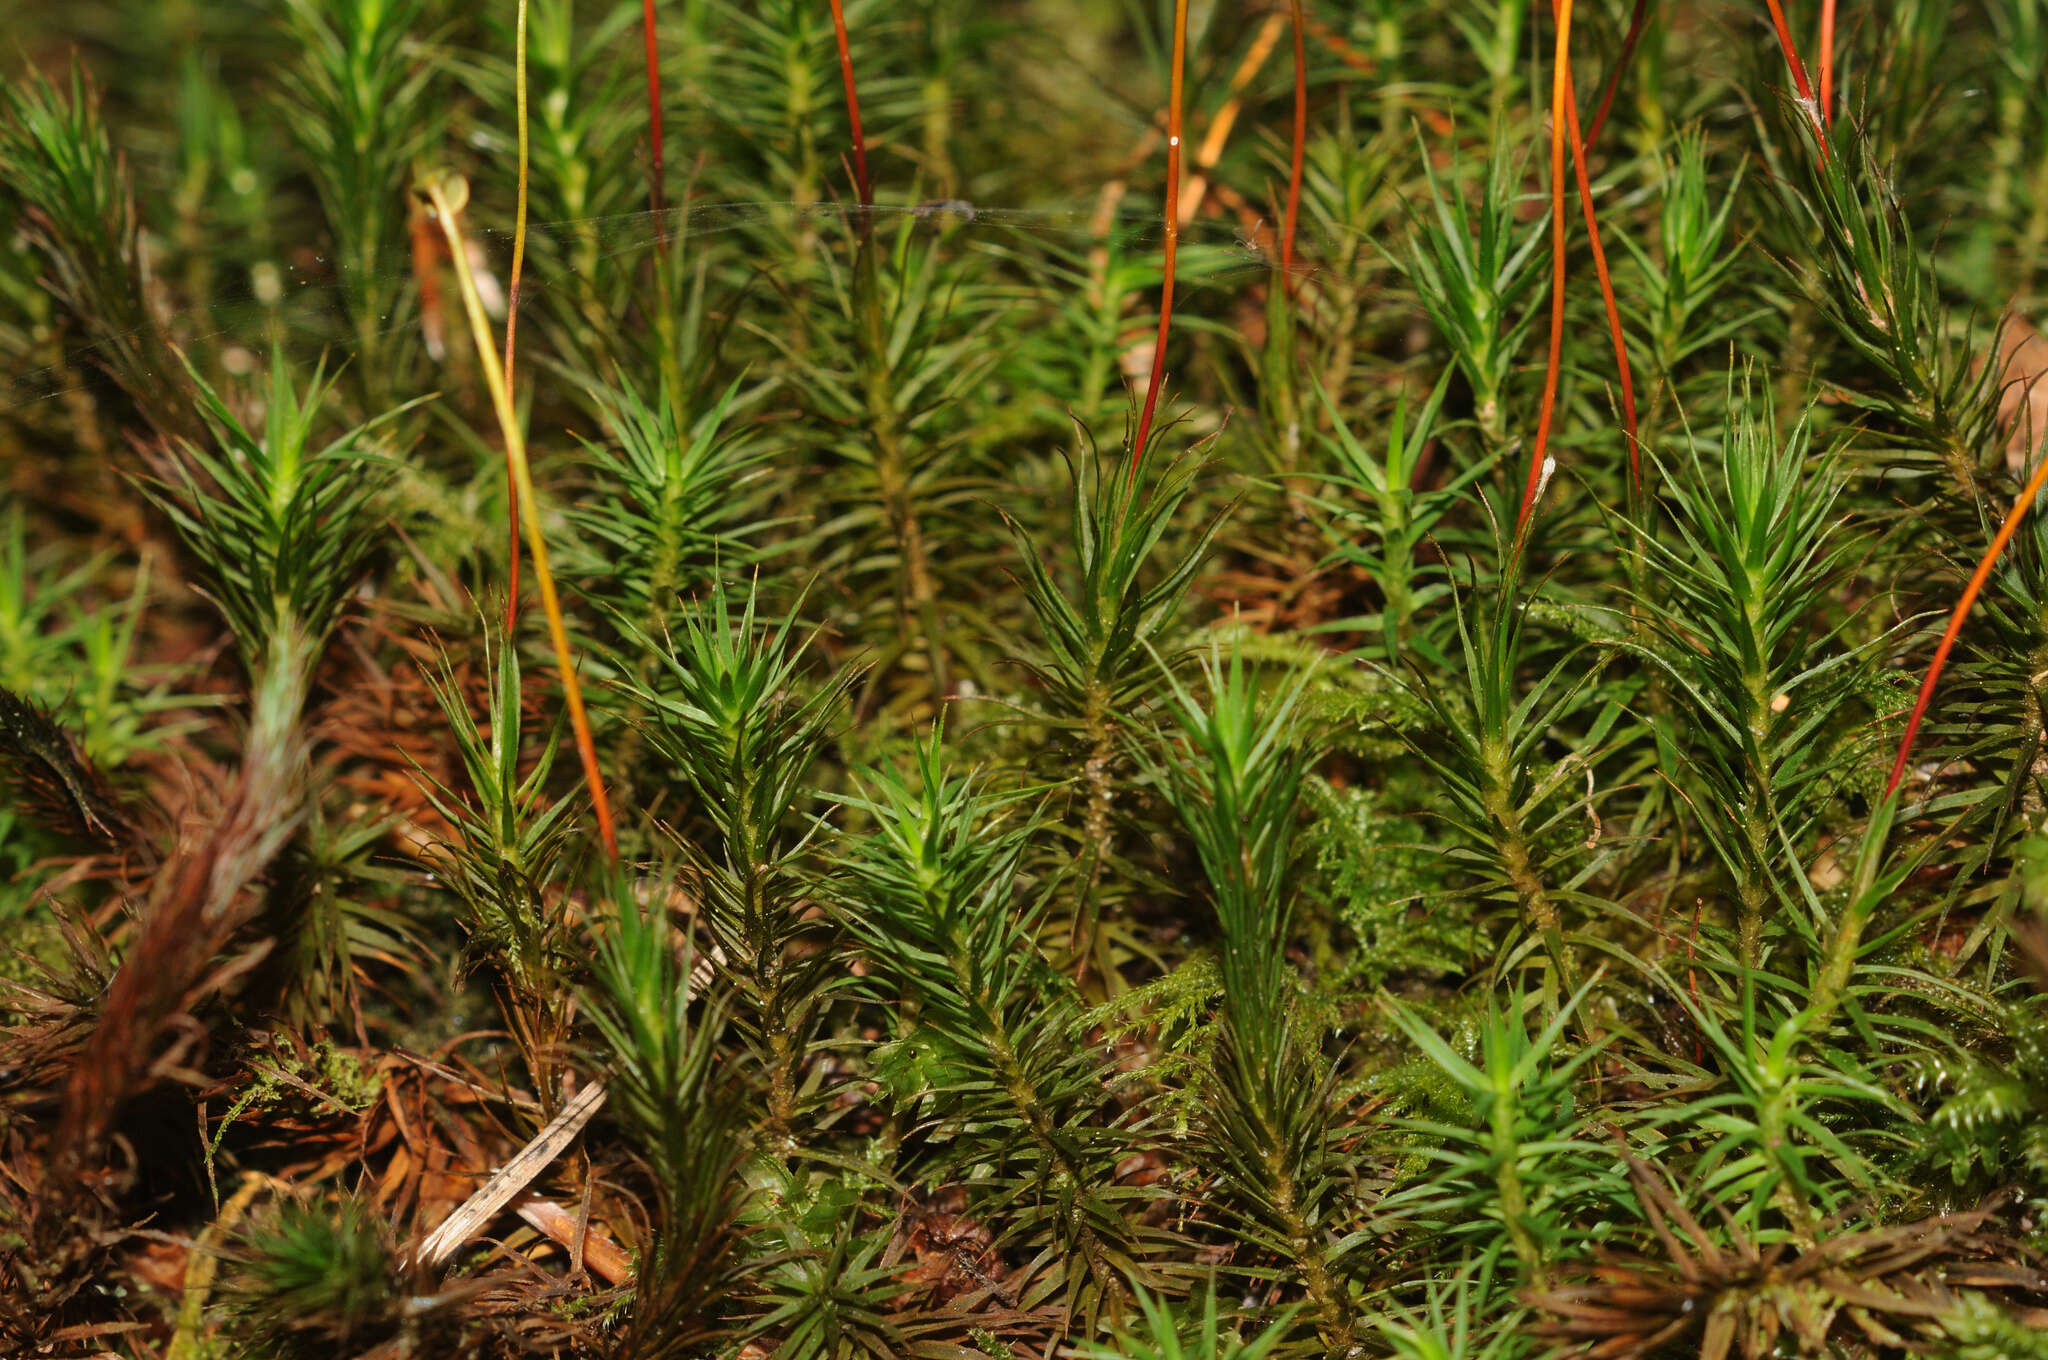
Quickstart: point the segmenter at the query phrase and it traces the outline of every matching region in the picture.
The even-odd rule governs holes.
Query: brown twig
[[[513,1211],[526,1223],[572,1253],[584,1265],[611,1285],[625,1285],[633,1279],[633,1259],[606,1234],[592,1229],[583,1219],[550,1200],[526,1194],[513,1205]]]
[[[1308,31],[1318,39],[1338,61],[1364,74],[1373,74],[1379,67],[1374,58],[1358,50],[1335,31],[1312,16],[1304,16]]]

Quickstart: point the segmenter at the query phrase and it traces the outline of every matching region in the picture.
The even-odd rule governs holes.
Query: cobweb
[[[1148,270],[1156,282],[1166,231],[1156,209],[1011,208],[947,199],[862,209],[835,202],[755,202],[694,204],[683,209],[531,223],[521,289],[522,319],[557,293],[572,296],[611,288],[642,271],[657,250],[686,251],[726,247],[735,259],[772,273],[793,249],[840,250],[864,212],[879,234],[908,229],[943,242],[943,248],[1008,260],[1012,280],[1029,280],[1040,265],[1082,271],[1091,252],[1107,252],[1120,269]],[[359,347],[421,328],[424,320],[410,296],[415,270],[408,254],[374,273],[352,272],[331,256],[308,250],[259,262],[213,284],[206,305],[171,317],[167,328],[173,342],[197,356],[220,352],[231,367],[253,368],[273,343],[316,345],[326,353],[329,372],[355,357]],[[1269,221],[1247,229],[1234,220],[1200,216],[1180,227],[1176,308],[1214,314],[1233,296],[1266,284],[1277,265],[1277,232]],[[16,416],[39,404],[112,386],[103,358],[124,336],[85,338],[68,335],[64,363],[24,368],[0,378],[0,415]],[[486,307],[502,321],[505,271],[513,249],[511,231],[466,225]],[[1305,278],[1328,253],[1303,223],[1293,272]],[[443,328],[452,343],[463,343],[453,279],[442,269]],[[392,306],[366,323],[351,317],[351,299],[385,298]]]

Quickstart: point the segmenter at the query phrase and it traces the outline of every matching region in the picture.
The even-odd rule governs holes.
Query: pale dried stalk
[[[1220,158],[1242,109],[1243,93],[1270,56],[1280,37],[1286,17],[1276,12],[1268,15],[1229,83],[1227,99],[1211,122],[1194,158],[1195,171],[1184,187],[1177,206],[1179,219],[1183,225],[1192,220],[1208,191],[1210,175]]]
[[[433,1231],[411,1255],[412,1264],[425,1269],[435,1269],[472,1238],[569,1147],[600,1108],[607,1094],[602,1082],[593,1082],[581,1089],[543,1129]]]

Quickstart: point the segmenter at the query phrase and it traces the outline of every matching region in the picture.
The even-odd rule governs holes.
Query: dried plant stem
[[[447,238],[464,306],[499,423],[519,496],[519,505],[579,755],[590,792],[601,841],[609,858],[616,860],[618,852],[613,819],[596,756],[575,663],[550,567],[522,432],[476,286],[458,220],[461,203],[450,200],[450,181],[444,177],[427,180],[424,190]],[[466,202],[465,186],[458,191]]]
[[[1565,172],[1566,107],[1570,99],[1569,44],[1573,0],[1563,0],[1557,5],[1551,120],[1552,250],[1552,287],[1550,331],[1544,390],[1536,433],[1517,522],[1516,544],[1525,542],[1526,530],[1543,481],[1543,466],[1553,423],[1561,363],[1565,298],[1566,269]]]
[[[1182,105],[1188,10],[1187,0],[1176,0],[1168,118],[1167,179],[1163,212],[1165,227],[1160,315],[1144,400],[1129,456],[1128,479],[1133,486],[1148,442],[1163,378],[1171,320],[1179,233],[1179,201],[1183,122]]]
[[[411,1253],[411,1261],[422,1269],[434,1270],[478,1232],[566,1150],[603,1105],[607,1094],[603,1083],[591,1083],[578,1092],[532,1140],[504,1164]]]
[[[842,0],[829,0],[832,14],[850,125],[858,199],[863,212],[862,232],[865,237],[869,226],[866,211],[873,206],[872,184],[867,160],[864,134],[847,29],[844,18]]]
[[[1618,307],[1598,226],[1586,162],[1586,144],[1580,134],[1575,95],[1567,63],[1565,67],[1567,89],[1565,105],[1571,137],[1576,180],[1608,323],[1619,378],[1624,433],[1628,447],[1631,487],[1638,496],[1642,490],[1636,407],[1631,373]]]
[[[409,208],[407,228],[413,272],[418,290],[422,333],[429,357],[438,362],[445,356],[444,318],[438,263],[441,244],[422,205],[416,202]]]
[[[1327,50],[1329,54],[1341,63],[1365,75],[1374,74],[1379,68],[1379,61],[1350,44],[1343,36],[1322,22],[1304,14],[1303,19],[1307,29]]]
[[[515,373],[515,341],[526,240],[529,195],[530,141],[528,109],[527,0],[519,0],[516,19],[515,74],[518,167],[513,251],[508,280],[503,366],[508,387]],[[519,494],[508,451],[507,472],[507,496],[508,588],[505,623],[508,638],[515,629],[518,615],[520,569]]]
[[[1885,788],[1888,797],[1899,788],[1917,733],[1949,655],[1965,621],[1997,561],[2048,480],[2048,453],[2044,453],[1962,592],[1933,657],[1913,707]]]
[[[1294,114],[1291,145],[1289,178],[1281,245],[1281,268],[1290,296],[1294,296],[1298,290],[1293,268],[1299,206],[1304,169],[1308,106],[1306,57],[1303,6],[1302,0],[1291,0],[1294,69]]]
[[[1194,153],[1192,174],[1186,175],[1178,198],[1179,216],[1183,225],[1192,220],[1211,191],[1210,175],[1221,159],[1244,105],[1244,92],[1256,78],[1277,45],[1285,20],[1281,14],[1268,14],[1230,79],[1224,103],[1219,107]],[[1228,187],[1219,185],[1214,190],[1221,201],[1230,193]]]

